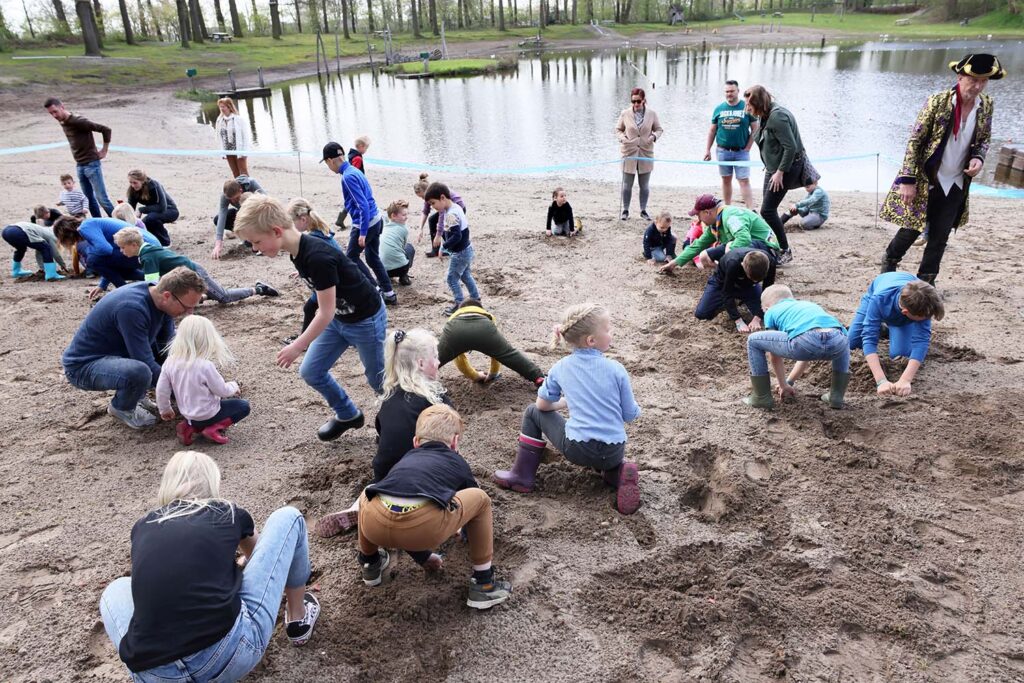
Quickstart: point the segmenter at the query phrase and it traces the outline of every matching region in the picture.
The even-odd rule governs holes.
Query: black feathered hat
[[[980,78],[988,78],[992,80],[998,80],[1006,76],[1006,71],[1002,67],[997,57],[989,54],[970,54],[958,62],[950,62],[949,67],[958,74],[965,74]]]

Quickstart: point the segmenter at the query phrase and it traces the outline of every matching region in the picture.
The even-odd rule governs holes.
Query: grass
[[[761,17],[756,14],[748,14],[744,23],[732,17],[704,22],[693,22],[690,27],[697,31],[701,31],[730,26],[755,26],[772,21],[785,27],[798,27],[808,29],[822,28],[856,35],[871,36],[886,34],[895,37],[918,38],[972,38],[990,33],[999,37],[1024,37],[1024,15],[1012,15],[1004,10],[989,13],[970,21],[968,26],[960,26],[958,21],[948,22],[931,22],[925,17],[911,18],[911,15],[891,15],[848,13],[841,17],[838,13],[816,13],[812,22],[810,13],[783,11],[783,17]],[[682,26],[671,27],[664,23],[638,23],[610,26],[614,31],[630,36],[648,32],[676,33],[686,29]],[[910,23],[897,26],[896,20],[909,19]]]
[[[516,68],[516,62],[512,60],[484,59],[452,59],[440,61],[433,61],[429,63],[429,72],[437,76],[469,76],[496,72],[500,70],[511,70]],[[417,74],[423,71],[422,62],[421,61],[400,64],[389,68],[391,73]]]

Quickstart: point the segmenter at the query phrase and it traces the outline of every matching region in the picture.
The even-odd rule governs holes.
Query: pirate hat
[[[1006,71],[1002,67],[997,57],[989,54],[970,54],[958,62],[950,62],[949,67],[958,74],[965,74],[980,78],[988,78],[992,80],[998,80],[1006,76]]]

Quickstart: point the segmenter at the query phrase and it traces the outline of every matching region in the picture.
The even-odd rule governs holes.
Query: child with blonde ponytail
[[[391,469],[413,446],[417,420],[421,412],[430,406],[439,404],[452,405],[438,379],[438,340],[432,333],[421,328],[407,330],[389,330],[384,341],[384,370],[382,402],[375,421],[378,438],[377,452],[372,462],[375,483],[381,481]],[[358,500],[349,509],[329,514],[318,521],[314,530],[317,535],[327,538],[352,528],[358,523]],[[430,552],[420,556],[412,555],[422,565],[430,558]]]
[[[240,393],[237,382],[225,382],[217,369],[234,363],[234,357],[210,320],[196,315],[188,315],[179,324],[175,338],[168,347],[168,356],[163,366],[156,388],[157,406],[163,420],[173,420],[175,415],[170,402],[172,392],[183,419],[177,426],[177,434],[182,444],[189,446],[198,432],[214,443],[225,444],[230,440],[223,434],[226,429],[249,415],[250,407],[248,400],[233,397]]]
[[[640,505],[637,464],[624,461],[626,434],[622,423],[634,421],[640,414],[640,408],[635,401],[628,374],[621,364],[604,356],[612,341],[610,316],[605,308],[592,302],[571,307],[565,311],[562,323],[556,326],[552,349],[563,343],[572,347],[572,353],[553,366],[539,389],[536,402],[526,409],[517,446],[516,460],[511,470],[494,472],[494,481],[501,487],[523,493],[532,492],[546,439],[572,463],[601,471],[605,482],[617,489],[616,508],[623,514],[633,514]],[[571,415],[567,421],[558,411],[566,407]]]

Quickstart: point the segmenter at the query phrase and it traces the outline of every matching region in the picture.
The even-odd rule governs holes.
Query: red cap
[[[701,211],[716,208],[720,202],[713,194],[703,194],[698,197],[693,208],[688,215],[692,217],[697,215]]]

